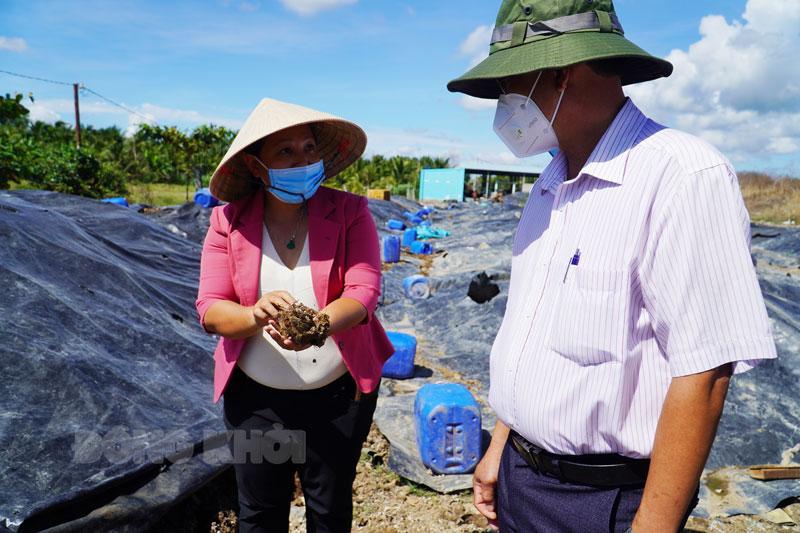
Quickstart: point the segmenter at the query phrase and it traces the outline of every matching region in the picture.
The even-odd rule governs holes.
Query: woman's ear
[[[248,168],[248,169],[253,176],[259,178],[263,180],[263,174],[268,171],[264,167],[253,155],[246,153],[242,154],[243,160]]]

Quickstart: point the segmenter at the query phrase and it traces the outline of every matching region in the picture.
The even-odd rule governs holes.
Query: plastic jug
[[[194,202],[205,207],[210,208],[219,205],[219,200],[211,195],[209,188],[204,188],[196,191],[194,198]]]
[[[416,240],[410,244],[410,248],[411,252],[417,254],[423,254],[428,255],[433,253],[433,248],[432,244],[422,241]]]
[[[383,237],[383,262],[389,263],[398,262],[400,255],[400,238],[395,235],[388,235]]]
[[[399,379],[404,379],[413,377],[414,373],[414,362],[416,350],[416,339],[413,335],[397,332],[387,331],[387,336],[395,349],[395,353],[387,360],[383,367],[382,376]]]
[[[405,278],[403,281],[403,285],[406,296],[413,299],[425,299],[429,297],[430,293],[430,286],[427,278],[421,275],[414,275]]]
[[[479,406],[470,391],[463,385],[452,383],[425,384],[416,394],[414,412],[414,421],[418,448],[423,464],[437,474],[468,473],[474,469],[481,456],[481,415]]]
[[[402,246],[408,247],[415,241],[417,237],[417,233],[415,228],[409,228],[404,231],[402,241]]]
[[[401,230],[405,228],[405,224],[403,221],[395,219],[388,219],[387,222],[387,227],[390,229]]]

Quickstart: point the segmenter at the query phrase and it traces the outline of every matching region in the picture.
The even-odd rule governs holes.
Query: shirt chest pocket
[[[564,357],[584,366],[621,361],[625,345],[625,324],[627,292],[625,271],[595,270],[571,266],[564,281],[560,284],[550,336],[550,348]]]

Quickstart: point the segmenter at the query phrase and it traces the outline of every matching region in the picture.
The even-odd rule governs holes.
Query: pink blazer
[[[361,324],[333,336],[348,369],[362,392],[371,392],[378,386],[384,362],[395,352],[382,326],[374,315],[380,290],[381,268],[379,246],[376,229],[364,197],[322,186],[308,202],[309,224],[308,239],[311,274],[315,296],[321,308],[339,297],[349,297],[361,302],[367,310],[369,316]],[[203,247],[199,288],[196,305],[201,324],[209,307],[218,300],[230,300],[245,306],[254,305],[259,297],[258,293],[263,219],[263,193],[259,191],[246,198],[213,209],[210,219],[210,226]],[[246,340],[220,338],[215,352],[214,403],[221,397]]]

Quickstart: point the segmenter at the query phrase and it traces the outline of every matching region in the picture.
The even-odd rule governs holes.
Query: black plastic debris
[[[491,278],[483,271],[474,276],[470,283],[467,294],[472,300],[479,304],[484,303],[490,300],[500,292],[500,289],[498,285],[492,282]]]

